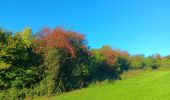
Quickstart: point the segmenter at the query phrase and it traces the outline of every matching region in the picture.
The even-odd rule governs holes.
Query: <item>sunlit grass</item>
[[[169,97],[170,91],[170,71],[144,71],[140,73],[140,74],[133,77],[127,78],[111,83],[106,82],[105,84],[95,86],[91,86],[91,87],[62,94],[51,98],[53,100],[170,100],[170,95]],[[125,73],[128,74],[133,74],[136,72],[132,72],[130,73]]]

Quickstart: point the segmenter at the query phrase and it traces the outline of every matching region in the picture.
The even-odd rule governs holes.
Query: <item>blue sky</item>
[[[107,44],[114,48],[119,48],[127,51],[132,54],[142,54],[149,55],[159,53],[164,56],[165,55],[170,54],[170,0],[1,0],[0,17],[0,26],[8,30],[15,31],[19,31],[28,26],[32,28],[33,32],[35,32],[46,26],[53,28],[59,26],[75,30],[76,31],[85,34],[92,49],[93,48],[98,48],[103,45]]]

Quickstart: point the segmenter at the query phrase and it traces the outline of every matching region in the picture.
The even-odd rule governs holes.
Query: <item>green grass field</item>
[[[79,90],[74,91],[50,98],[53,100],[170,100],[170,71],[156,71],[148,72],[146,71],[133,77],[127,78],[123,78],[122,80],[111,83],[107,83],[100,85],[94,86],[87,88]]]

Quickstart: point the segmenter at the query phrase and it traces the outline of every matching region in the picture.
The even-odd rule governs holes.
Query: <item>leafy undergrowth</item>
[[[170,95],[169,97],[170,91],[170,71],[130,71],[132,72],[128,72],[122,75],[122,80],[110,83],[108,82],[104,82],[104,84],[97,85],[95,86],[91,86],[88,88],[83,89],[74,91],[60,95],[48,98],[47,97],[37,98],[38,99],[42,99],[61,100],[170,100]],[[127,78],[127,75],[129,75],[129,78]]]

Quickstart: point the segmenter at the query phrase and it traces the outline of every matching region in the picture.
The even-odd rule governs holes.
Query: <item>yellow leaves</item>
[[[0,51],[0,56],[4,56],[7,55],[7,52],[3,51]]]
[[[0,70],[4,69],[8,69],[11,65],[6,63],[2,61],[0,61]]]
[[[7,53],[7,48],[9,48],[4,46],[7,46],[0,43],[0,66],[0,70],[4,69],[8,69],[11,65],[7,63],[5,63],[5,62],[1,60],[2,57],[10,55]]]
[[[0,43],[0,57],[4,56],[8,56],[7,49],[11,46],[7,46]]]
[[[24,43],[27,47],[30,47],[33,42],[33,38],[31,29],[27,27],[23,30],[23,31],[19,33],[19,34],[22,39]]]

